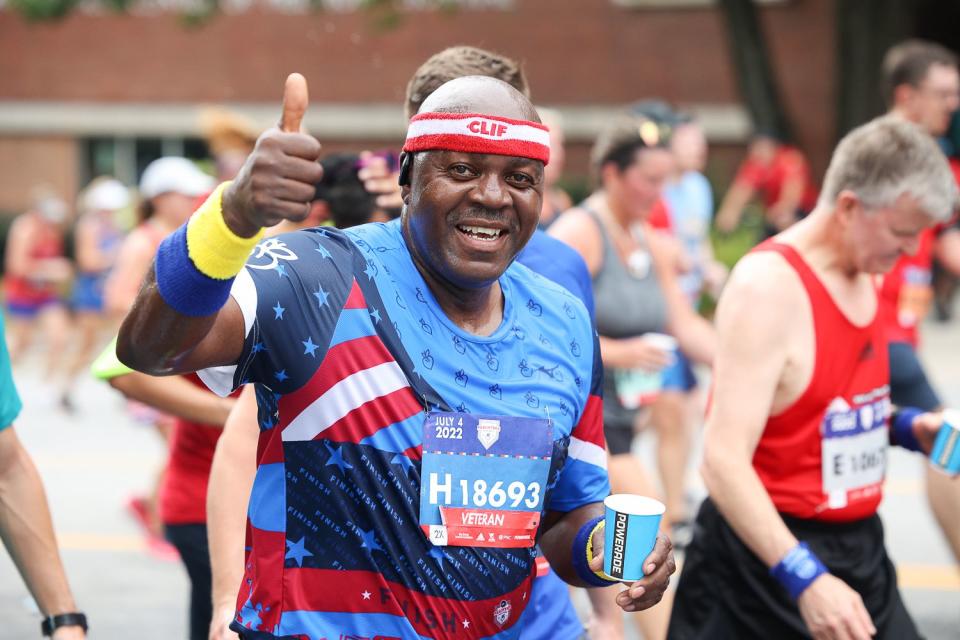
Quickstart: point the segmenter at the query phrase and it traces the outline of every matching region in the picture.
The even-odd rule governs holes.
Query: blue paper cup
[[[948,410],[943,413],[944,422],[936,437],[930,458],[935,467],[946,473],[953,475],[960,474],[960,410]]]
[[[661,518],[665,510],[664,504],[654,499],[642,496],[629,494],[614,494],[604,499],[605,512],[604,572],[613,578],[627,582],[638,580],[644,577],[643,566],[644,561],[654,548]]]

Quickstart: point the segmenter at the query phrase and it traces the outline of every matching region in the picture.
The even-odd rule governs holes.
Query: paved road
[[[80,386],[78,417],[68,418],[54,407],[53,394],[34,367],[15,372],[26,407],[17,424],[18,433],[34,456],[45,480],[67,568],[81,607],[89,613],[94,638],[152,640],[185,638],[188,583],[179,563],[156,559],[146,552],[137,527],[124,510],[128,496],[148,489],[164,455],[155,432],[132,424],[123,411],[119,399],[105,386],[90,380]],[[890,477],[882,513],[887,527],[889,548],[898,564],[907,604],[930,640],[960,639],[960,575],[926,508],[919,476],[921,461],[911,454],[894,451],[891,456]],[[960,326],[931,325],[927,328],[924,352],[932,375],[950,405],[960,406]],[[38,637],[35,609],[6,554],[0,553],[0,638],[15,640]],[[641,443],[641,450],[649,456],[649,443]]]

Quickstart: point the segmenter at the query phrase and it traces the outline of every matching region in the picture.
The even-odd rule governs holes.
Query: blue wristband
[[[781,561],[770,570],[770,574],[787,590],[792,599],[796,600],[808,586],[821,575],[828,572],[827,568],[820,560],[808,547],[805,542],[801,542],[787,553]]]
[[[890,439],[891,443],[912,451],[923,452],[920,444],[913,430],[913,423],[916,417],[925,412],[920,409],[912,407],[905,407],[895,411],[891,420],[890,435]]]
[[[586,522],[579,530],[574,540],[572,551],[572,563],[578,577],[588,585],[598,587],[605,587],[618,582],[615,580],[606,580],[595,573],[589,568],[587,548],[591,535],[599,522],[603,520],[602,516]]]
[[[221,309],[227,301],[234,279],[214,279],[200,272],[189,257],[187,242],[187,225],[183,225],[172,234],[163,240],[158,249],[155,264],[155,276],[159,294],[172,309],[185,316],[200,317],[212,315]]]

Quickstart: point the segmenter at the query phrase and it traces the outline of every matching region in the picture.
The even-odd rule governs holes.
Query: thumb
[[[603,569],[604,563],[603,556],[603,552],[601,551],[592,557],[588,565],[591,571],[599,571]]]
[[[307,83],[305,77],[299,73],[291,73],[286,80],[284,88],[280,126],[281,130],[288,133],[299,133],[301,129],[301,123],[308,105],[308,96]]]

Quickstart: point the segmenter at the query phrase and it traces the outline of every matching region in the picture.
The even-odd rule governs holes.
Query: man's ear
[[[410,197],[411,192],[411,188],[409,184],[403,184],[401,188],[401,195],[404,205],[408,205]]]
[[[911,104],[917,92],[917,89],[908,83],[903,83],[893,88],[893,105],[903,108]]]
[[[409,187],[412,161],[412,154],[405,152],[400,153],[398,182],[401,187]]]
[[[860,210],[863,206],[858,196],[850,190],[842,190],[837,196],[835,203],[835,209],[839,220],[844,227],[848,226],[852,220],[855,213]]]

